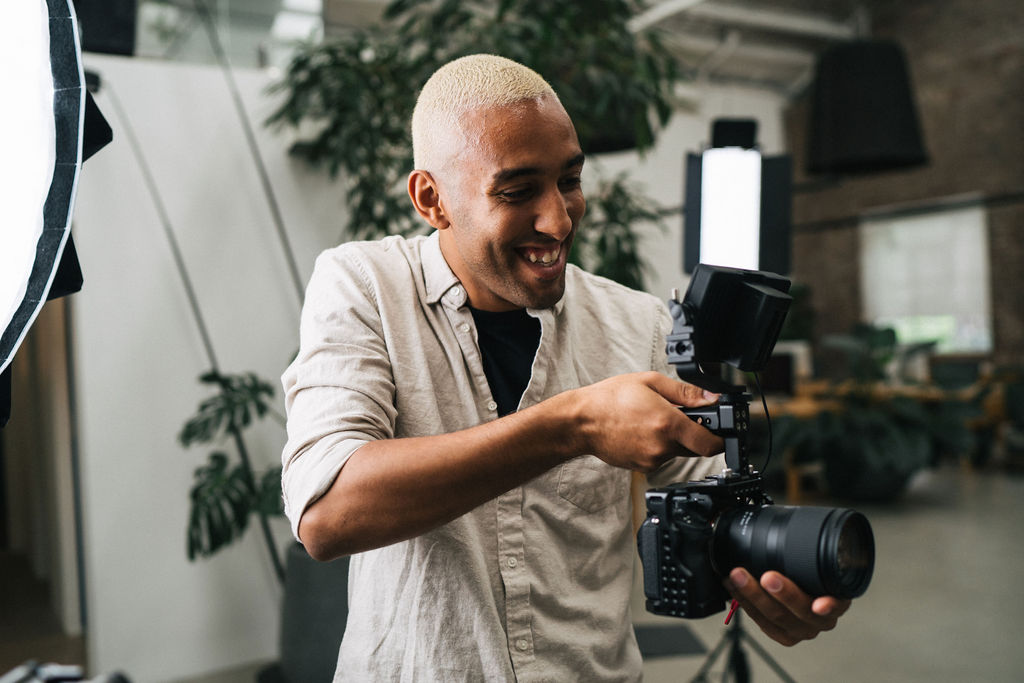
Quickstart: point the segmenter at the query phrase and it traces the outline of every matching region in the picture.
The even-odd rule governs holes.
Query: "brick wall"
[[[795,101],[786,114],[787,132],[795,163],[793,278],[811,287],[817,335],[847,331],[860,317],[857,217],[867,211],[907,203],[928,203],[950,197],[977,194],[987,206],[990,242],[994,344],[993,361],[1024,363],[1024,146],[1024,11],[1019,0],[907,0],[897,3],[878,3],[873,16],[873,36],[898,41],[906,52],[930,163],[918,169],[880,173],[860,178],[825,179],[806,176],[805,167],[809,106],[806,96]],[[827,374],[835,359],[820,358]]]

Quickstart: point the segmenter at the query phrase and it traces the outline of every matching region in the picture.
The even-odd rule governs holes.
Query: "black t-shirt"
[[[476,324],[484,371],[500,416],[515,412],[531,376],[532,364],[539,346],[540,336],[540,322],[522,309],[505,312],[491,312],[470,308]]]

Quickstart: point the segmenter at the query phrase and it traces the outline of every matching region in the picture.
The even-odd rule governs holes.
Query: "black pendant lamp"
[[[888,41],[860,40],[831,47],[819,57],[813,90],[808,168],[811,173],[836,174],[857,174],[913,167],[928,163],[905,58],[900,45]]]

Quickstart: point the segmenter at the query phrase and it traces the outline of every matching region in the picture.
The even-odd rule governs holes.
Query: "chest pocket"
[[[557,490],[560,497],[586,512],[592,513],[628,499],[629,491],[630,475],[627,470],[610,466],[595,456],[585,455],[573,459],[562,465],[559,474]]]

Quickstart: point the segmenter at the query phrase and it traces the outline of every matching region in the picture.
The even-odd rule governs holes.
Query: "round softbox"
[[[0,63],[5,64],[4,96],[0,111],[0,185],[2,189],[3,223],[0,241],[0,372],[6,369],[48,295],[69,235],[71,214],[82,156],[82,135],[86,96],[76,18],[70,0],[19,0],[6,6],[0,26]]]

